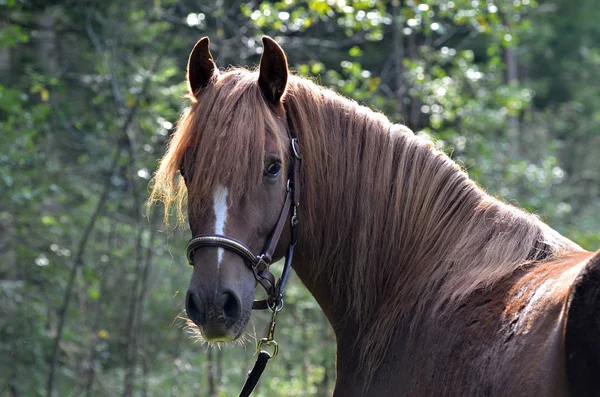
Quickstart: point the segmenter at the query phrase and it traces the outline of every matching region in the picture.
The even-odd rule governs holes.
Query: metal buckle
[[[299,220],[297,207],[298,206],[294,205],[293,208],[291,220],[291,226],[294,227],[299,223]]]
[[[265,255],[263,254],[259,256],[257,256],[256,261],[252,266],[253,271],[257,276],[257,272],[266,269],[268,269],[269,265],[265,259]]]
[[[291,143],[292,151],[296,159],[301,160],[302,157],[301,157],[299,145],[298,140],[297,138],[292,138]]]
[[[258,342],[257,349],[257,353],[261,353],[263,344],[269,346],[273,348],[273,353],[269,355],[268,361],[276,357],[278,353],[278,345],[276,341],[274,340],[268,340],[267,338],[263,338]]]
[[[272,314],[267,337],[260,340],[257,345],[257,353],[261,353],[263,344],[269,346],[273,348],[273,354],[270,355],[269,360],[270,360],[276,357],[278,353],[278,347],[277,343],[274,339],[274,334],[276,326],[276,318],[277,314],[283,307],[283,303],[281,300],[281,307],[279,305],[272,310]]]
[[[261,272],[267,269],[268,269],[269,265],[264,259],[264,255],[260,255],[257,259],[256,263],[252,264],[251,268],[255,278],[258,281],[265,279],[265,277],[261,276],[260,273]],[[268,278],[267,281],[269,281]]]
[[[273,312],[279,312],[283,309],[284,305],[284,303],[283,298],[281,293],[278,293],[278,296],[275,298],[269,297],[267,300],[268,308]]]

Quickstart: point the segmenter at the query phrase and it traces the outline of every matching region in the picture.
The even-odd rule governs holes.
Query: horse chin
[[[235,341],[238,337],[239,336],[221,335],[208,335],[201,331],[203,340],[209,343],[229,343]]]
[[[218,323],[215,325],[207,324],[201,327],[196,326],[202,340],[211,343],[228,343],[237,341],[244,338],[243,337],[250,315],[250,310],[243,312],[241,317],[237,322],[226,327]]]

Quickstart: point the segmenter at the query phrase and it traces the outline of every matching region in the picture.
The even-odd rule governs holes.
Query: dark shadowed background
[[[90,0],[56,2],[39,0],[0,0],[0,396],[61,396],[235,396],[254,359],[255,333],[261,338],[267,323],[266,314],[253,315],[246,344],[210,349],[189,337],[180,316],[191,269],[184,260],[184,246],[190,232],[163,225],[161,208],[147,209],[148,183],[183,107],[185,64],[193,44],[202,36],[211,36],[211,50],[219,66],[258,64],[261,34],[272,35],[286,50],[292,69],[376,109],[420,134],[429,134],[487,190],[540,215],[549,224],[587,249],[600,249],[600,26],[597,19],[597,0],[508,0],[282,1]],[[313,299],[297,280],[292,280],[278,325],[279,356],[269,367],[256,396],[328,396],[335,379],[335,344],[331,330]]]

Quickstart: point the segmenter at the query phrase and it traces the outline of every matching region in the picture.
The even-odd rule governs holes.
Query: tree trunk
[[[220,349],[217,352],[215,373],[217,384],[217,394],[221,391],[223,384],[222,385],[223,367],[223,351],[224,350]]]
[[[518,84],[518,79],[517,48],[513,46],[509,46],[505,48],[504,54],[506,69],[506,83],[512,86]],[[518,115],[510,115],[508,121],[508,137],[511,147],[511,155],[516,159],[520,158],[520,147],[519,124]],[[506,16],[503,17],[504,24],[509,27],[509,31],[511,31],[510,26],[510,22]]]
[[[405,109],[404,102],[406,91],[404,79],[404,39],[402,29],[403,29],[401,12],[402,6],[402,0],[393,0],[392,4],[393,26],[393,40],[394,62],[396,105],[396,113],[399,117],[404,118]]]
[[[12,369],[11,374],[11,378],[9,386],[9,393],[11,394],[7,394],[11,397],[19,397],[20,394],[19,394],[17,386],[18,383],[17,378],[17,367],[15,364]]]
[[[148,354],[144,354],[144,357],[142,367],[143,372],[142,373],[143,377],[142,382],[142,397],[147,397],[148,395],[148,375],[150,371],[151,365],[151,361],[147,355]]]
[[[99,297],[93,308],[94,315],[92,326],[91,328],[92,336],[90,343],[87,360],[84,363],[85,368],[84,377],[84,387],[86,397],[91,397],[94,378],[94,374],[98,353],[97,348],[100,328],[100,324],[102,317],[102,304],[104,297],[108,295],[106,283],[108,279],[107,275],[109,267],[110,267],[112,258],[109,257],[109,260],[102,266],[99,290]],[[108,234],[108,252],[112,252],[115,243],[116,227],[116,222],[112,222],[110,230]]]
[[[125,361],[125,373],[124,380],[123,397],[128,397],[132,396],[135,383],[135,376],[137,361],[137,328],[138,324],[137,317],[138,299],[143,269],[143,248],[142,239],[144,230],[141,224],[141,204],[139,194],[136,187],[135,181],[131,177],[134,194],[134,207],[137,215],[136,226],[138,230],[135,246],[135,262],[137,265],[135,271],[135,277],[131,291],[131,298],[128,311],[125,329],[127,336],[125,344],[126,348]]]
[[[207,375],[208,387],[208,392],[207,397],[216,397],[215,379],[214,366],[214,349],[208,348],[207,352],[206,371]]]
[[[2,78],[2,81],[5,81],[4,78],[9,76],[10,68],[11,70],[11,49],[7,47],[2,47],[0,50],[0,78]],[[0,32],[6,28],[7,24],[1,21],[0,22]]]
[[[40,12],[36,17],[36,22],[39,28],[36,43],[36,52],[37,62],[45,73],[50,75],[54,75],[58,73],[59,65],[57,55],[58,55],[57,46],[55,24],[55,19],[53,9],[49,7]]]
[[[416,132],[422,128],[419,124],[420,108],[420,101],[415,97],[410,97],[410,110],[409,125],[408,127]],[[408,39],[409,59],[417,59],[417,49],[416,36],[415,34],[411,34]]]
[[[335,378],[335,370],[333,367],[331,359],[325,355],[323,355],[323,360],[321,364],[324,368],[324,375],[321,381],[318,385],[318,396],[326,395],[330,389],[330,380]],[[330,338],[328,334],[328,330],[330,329],[330,325],[325,316],[321,316],[321,334],[320,341],[322,350],[326,350]]]
[[[139,292],[136,316],[136,325],[135,327],[138,333],[137,337],[141,344],[144,344],[143,322],[145,297],[148,290],[148,280],[152,264],[154,242],[157,228],[157,225],[151,223],[150,235],[146,252],[142,274],[141,287]],[[147,375],[149,371],[150,363],[147,359],[144,359],[143,364],[142,395],[145,396],[147,393]],[[155,214],[151,214],[149,219],[155,219]]]

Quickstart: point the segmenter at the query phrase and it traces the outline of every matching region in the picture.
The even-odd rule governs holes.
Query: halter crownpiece
[[[239,397],[245,397],[249,396],[257,384],[269,360],[275,357],[278,352],[278,346],[274,338],[277,313],[283,309],[283,292],[289,276],[295,247],[297,239],[297,232],[296,228],[299,222],[300,176],[300,165],[301,159],[299,143],[297,138],[293,136],[293,131],[288,119],[288,135],[290,139],[290,165],[287,178],[285,199],[277,221],[268,239],[265,247],[260,254],[255,255],[247,245],[233,238],[216,234],[206,234],[193,237],[186,246],[186,255],[189,264],[193,266],[193,254],[198,249],[208,247],[216,247],[225,249],[235,253],[244,259],[245,264],[251,269],[256,280],[267,292],[267,299],[253,302],[253,309],[270,309],[272,314],[267,337],[260,340],[257,346],[258,357],[253,368],[248,375]],[[287,222],[288,216],[290,220],[290,239],[281,276],[275,283],[275,277],[269,270],[275,251]],[[262,349],[263,345],[273,348],[272,354]]]

